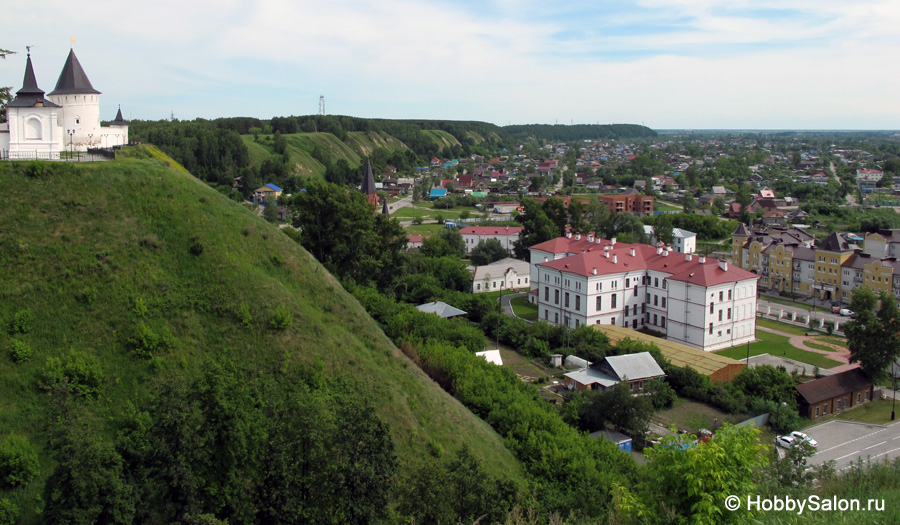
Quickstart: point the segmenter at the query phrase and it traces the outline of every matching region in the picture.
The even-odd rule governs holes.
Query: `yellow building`
[[[815,248],[815,268],[813,278],[813,293],[818,295],[819,300],[833,301],[843,297],[841,292],[842,278],[842,266],[854,253],[847,242],[834,231],[827,239]]]

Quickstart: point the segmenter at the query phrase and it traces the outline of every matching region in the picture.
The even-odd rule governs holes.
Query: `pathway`
[[[835,372],[841,372],[858,367],[857,363],[849,364],[850,353],[848,349],[827,342],[817,338],[818,336],[797,335],[761,326],[757,326],[757,330],[775,334],[788,338],[791,345],[799,349],[820,354],[829,358],[842,364],[828,370]],[[831,352],[815,348],[805,345],[805,341],[814,340],[819,344],[837,349],[837,351]]]

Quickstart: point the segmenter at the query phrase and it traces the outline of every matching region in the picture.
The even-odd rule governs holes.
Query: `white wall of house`
[[[472,288],[472,293],[479,293],[502,290],[510,290],[522,288],[529,286],[529,274],[518,274],[514,269],[510,269],[504,272],[501,269],[496,276],[490,274],[490,272],[486,273],[484,277],[480,277],[473,279]]]
[[[751,279],[715,286],[705,287],[677,281],[669,281],[669,307],[670,315],[666,334],[668,339],[708,351],[732,347],[755,340],[756,300],[756,279]]]

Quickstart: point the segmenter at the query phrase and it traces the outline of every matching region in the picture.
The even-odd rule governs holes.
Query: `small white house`
[[[675,252],[682,253],[695,253],[697,238],[696,233],[678,228],[673,228],[674,238],[672,247]],[[655,236],[654,227],[649,225],[644,225],[645,234],[650,240],[650,244],[655,246],[658,241]]]
[[[492,291],[517,289],[529,287],[530,267],[529,262],[511,258],[505,258],[491,264],[474,268],[472,287],[472,293],[479,293]]]

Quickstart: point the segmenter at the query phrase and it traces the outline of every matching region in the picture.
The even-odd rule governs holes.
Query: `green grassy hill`
[[[340,159],[345,159],[352,168],[358,167],[370,153],[379,147],[391,151],[406,149],[406,144],[386,133],[376,132],[347,132],[348,139],[345,143],[331,133],[298,133],[285,135],[288,145],[287,150],[294,173],[302,177],[323,176],[325,172],[325,166],[310,155],[313,149],[318,147],[335,162]],[[261,136],[259,142],[251,135],[242,135],[241,139],[247,145],[250,156],[251,165],[259,166],[267,159],[275,155],[270,140],[271,136]]]
[[[459,141],[451,134],[445,131],[439,130],[423,130],[422,134],[438,144],[441,149],[455,145],[460,145]]]
[[[193,376],[210,360],[226,359],[257,376],[289,381],[293,374],[323,374],[324,380],[340,382],[373,405],[377,416],[388,425],[401,473],[417,467],[438,447],[452,452],[467,444],[490,472],[520,482],[523,471],[496,433],[433,382],[387,339],[367,313],[318,262],[286,235],[196,179],[158,151],[149,147],[133,151],[130,158],[94,163],[0,163],[0,189],[5,197],[0,215],[0,400],[0,438],[8,434],[24,435],[39,454],[40,474],[24,488],[0,492],[22,508],[25,521],[36,522],[44,482],[53,469],[48,433],[54,400],[43,387],[55,358],[68,359],[74,354],[97,362],[102,372],[97,399],[78,401],[78,418],[90,420],[100,436],[114,440],[127,406],[141,406],[151,401],[151,387],[160,377]],[[358,152],[327,134],[300,134],[287,137],[293,155],[322,143],[359,163]],[[171,334],[171,349],[156,352],[151,359],[135,355],[134,342],[144,326],[157,334]],[[14,338],[34,350],[30,360],[17,363],[10,357]],[[293,323],[281,331],[269,326],[279,310],[289,312]],[[26,310],[32,317],[26,333],[16,333],[12,323]],[[249,136],[252,155],[261,155]],[[363,148],[362,136],[350,141]]]

